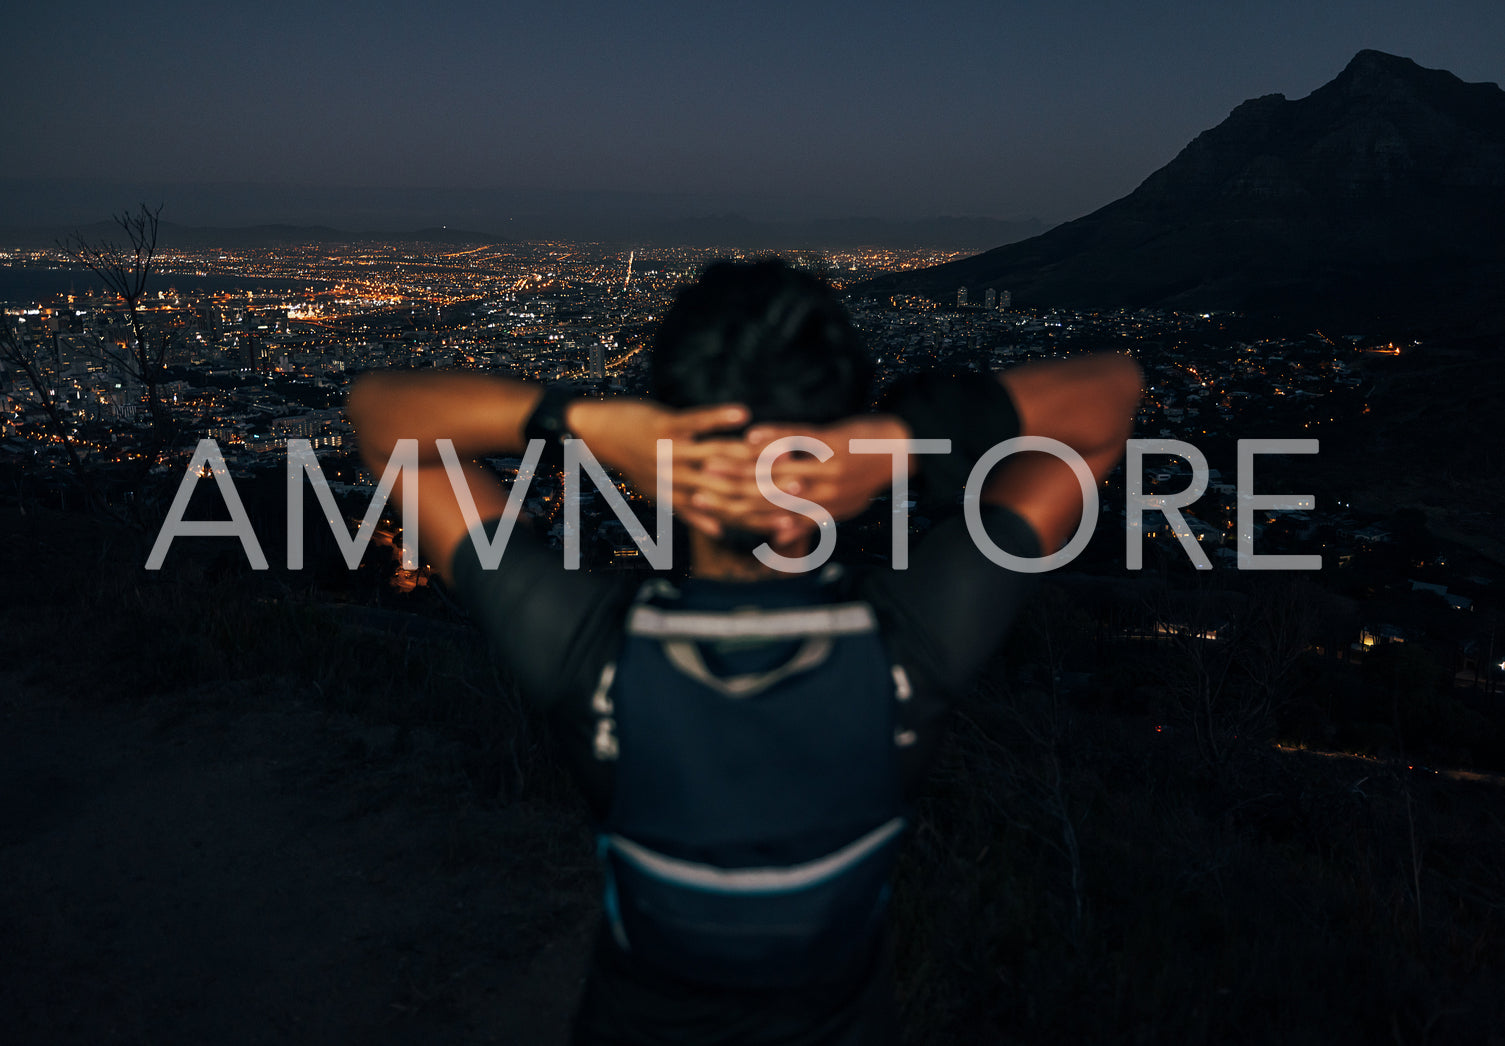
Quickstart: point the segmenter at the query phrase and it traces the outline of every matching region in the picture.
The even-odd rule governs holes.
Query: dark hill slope
[[[1299,101],[1274,94],[1246,101],[1121,200],[1039,236],[945,265],[875,281],[872,288],[946,295],[967,284],[975,301],[983,288],[1010,289],[1016,305],[1133,306],[1245,310],[1308,317],[1433,320],[1445,315],[1498,313],[1505,286],[1505,94],[1494,84],[1467,84],[1450,74],[1376,51],[1361,51],[1337,78]]]

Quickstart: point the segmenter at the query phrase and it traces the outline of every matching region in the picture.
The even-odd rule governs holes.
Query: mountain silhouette
[[[1495,83],[1465,83],[1446,71],[1424,69],[1407,59],[1367,49],[1358,53],[1338,77],[1299,101],[1275,94],[1245,101],[1126,197],[1036,237],[944,265],[875,280],[867,288],[949,296],[964,284],[975,302],[988,287],[1011,290],[1015,306],[1139,307],[1241,311],[1350,322],[1453,322],[1499,328],[1505,313],[1505,95]]]

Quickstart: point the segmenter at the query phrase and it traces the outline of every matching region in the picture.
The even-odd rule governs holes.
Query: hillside
[[[949,299],[964,284],[976,302],[985,288],[1011,289],[1015,306],[1152,306],[1192,310],[1238,310],[1362,325],[1396,322],[1496,330],[1505,319],[1505,95],[1496,84],[1468,84],[1444,71],[1423,69],[1406,58],[1362,50],[1334,80],[1295,102],[1277,93],[1246,101],[1123,199],[1039,236],[941,266],[873,281],[871,289],[922,293]]]

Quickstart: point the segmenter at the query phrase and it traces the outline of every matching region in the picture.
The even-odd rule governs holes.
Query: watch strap
[[[524,429],[525,440],[541,439],[545,441],[545,460],[555,461],[562,460],[563,439],[571,436],[566,421],[566,411],[576,397],[572,389],[562,384],[547,387],[527,420]]]

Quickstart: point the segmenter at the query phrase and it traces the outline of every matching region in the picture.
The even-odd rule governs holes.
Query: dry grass
[[[901,1006],[914,1043],[1075,1041],[1087,1043],[1368,1042],[1498,1043],[1505,1020],[1505,822],[1496,785],[1355,769],[1343,761],[1248,747],[1227,774],[1209,775],[1186,738],[1158,736],[1144,718],[1086,711],[1038,688],[1021,687],[1001,665],[965,708],[922,795],[896,891]],[[446,737],[430,781],[456,803],[482,805],[527,798],[558,810],[560,846],[577,842],[582,814],[540,721],[520,704],[468,634],[423,641],[350,626],[289,580],[228,567],[209,553],[175,557],[159,575],[142,571],[147,545],[140,534],[57,513],[0,513],[11,585],[3,651],[49,687],[107,702],[177,694],[185,701],[274,699],[289,679],[333,710],[367,718],[380,745],[400,750],[417,733]],[[443,856],[449,867],[489,861],[491,845],[461,833]]]

